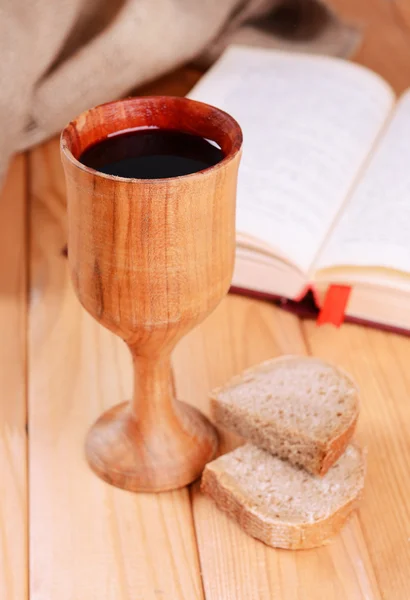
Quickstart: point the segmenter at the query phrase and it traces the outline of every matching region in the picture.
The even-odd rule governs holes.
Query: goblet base
[[[103,414],[90,429],[86,441],[86,456],[89,464],[95,473],[105,481],[115,486],[134,492],[159,492],[180,488],[190,483],[199,477],[206,463],[214,457],[218,444],[218,436],[216,430],[206,417],[198,409],[177,400],[174,404],[174,413],[165,415],[163,420],[160,414],[139,419],[131,412],[130,403],[126,402],[113,407]]]

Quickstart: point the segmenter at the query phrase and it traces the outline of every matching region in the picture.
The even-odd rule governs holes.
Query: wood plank
[[[29,409],[30,425],[30,504],[31,534],[30,538],[31,570],[30,588],[32,600],[115,600],[172,598],[196,600],[203,596],[188,489],[159,495],[133,494],[113,488],[99,480],[89,469],[83,457],[83,445],[87,428],[105,408],[130,396],[132,379],[130,358],[124,345],[101,327],[83,311],[75,297],[68,279],[66,259],[61,252],[66,240],[64,185],[57,139],[31,152],[30,158],[32,207],[31,290],[29,359],[30,365]]]
[[[354,517],[345,528],[328,546],[315,550],[300,552],[281,551],[270,548],[244,534],[237,525],[216,509],[212,501],[201,494],[196,483],[192,491],[194,514],[206,600],[352,600],[381,598],[358,518]],[[289,353],[305,353],[305,347],[298,320],[268,304],[230,295],[205,323],[179,344],[174,357],[177,391],[181,399],[192,400],[207,413],[208,407],[207,392],[244,368],[273,356]],[[227,451],[238,441],[222,431],[222,451]]]
[[[304,329],[307,340],[313,354],[324,357],[346,368],[357,380],[362,394],[362,409],[358,427],[358,437],[368,448],[368,471],[364,497],[359,514],[359,520],[383,599],[404,599],[410,597],[409,567],[410,563],[410,506],[408,500],[410,493],[410,401],[410,373],[409,369],[410,339],[405,337],[351,325],[344,325],[339,331],[329,326],[317,328],[313,322],[306,322]]]
[[[26,253],[26,158],[21,154],[11,163],[0,198],[0,400],[0,600],[24,600],[27,596],[27,478],[26,393],[26,311],[27,307],[26,290],[27,268]]]

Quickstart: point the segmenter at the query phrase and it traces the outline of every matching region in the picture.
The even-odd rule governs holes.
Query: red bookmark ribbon
[[[337,327],[340,327],[344,320],[346,307],[348,302],[351,290],[351,286],[339,285],[330,285],[325,296],[324,302],[317,319],[317,325],[332,324]]]

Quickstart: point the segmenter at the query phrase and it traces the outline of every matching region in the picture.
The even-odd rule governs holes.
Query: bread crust
[[[233,477],[225,472],[217,460],[205,467],[201,483],[201,491],[213,499],[217,507],[238,523],[241,528],[249,535],[273,547],[291,550],[298,550],[314,548],[327,543],[331,537],[338,533],[345,522],[357,506],[363,490],[363,484],[354,498],[349,499],[332,514],[328,517],[315,522],[299,524],[284,522],[264,515],[252,502],[252,498],[241,490]],[[363,466],[363,481],[364,483],[365,461],[364,451],[360,450]]]
[[[352,438],[355,430],[359,414],[359,410],[357,408],[357,412],[348,427],[337,436],[332,439],[325,447],[326,448],[319,471],[313,474],[324,476],[328,471],[343,454]]]
[[[351,440],[355,430],[360,410],[359,391],[358,386],[348,373],[339,367],[326,362],[321,359],[316,359],[318,363],[328,364],[342,375],[347,378],[356,392],[356,412],[352,414],[352,418],[341,431],[336,431],[335,435],[324,443],[320,440],[312,438],[308,438],[301,433],[289,430],[289,435],[294,437],[298,436],[302,439],[315,443],[317,451],[317,458],[313,467],[309,464],[301,464],[307,471],[315,475],[324,476],[343,453]],[[311,358],[294,355],[287,355],[268,360],[247,369],[239,375],[235,376],[224,385],[215,389],[210,392],[211,414],[214,421],[218,424],[225,425],[216,416],[218,412],[217,408],[219,401],[219,395],[234,386],[244,382],[248,377],[261,372],[270,370],[280,363],[296,359]],[[273,451],[266,444],[263,449]],[[251,440],[254,444],[256,440]]]

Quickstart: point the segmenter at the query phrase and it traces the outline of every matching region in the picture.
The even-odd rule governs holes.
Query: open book
[[[318,309],[327,303],[339,303],[338,294],[342,290],[341,310],[354,319],[378,323],[389,327],[410,330],[410,90],[397,101],[393,91],[383,79],[366,68],[339,59],[236,46],[232,45],[192,91],[190,97],[215,105],[232,114],[242,126],[244,135],[244,152],[239,174],[237,208],[237,253],[233,287],[283,299],[301,300],[311,289]]]

